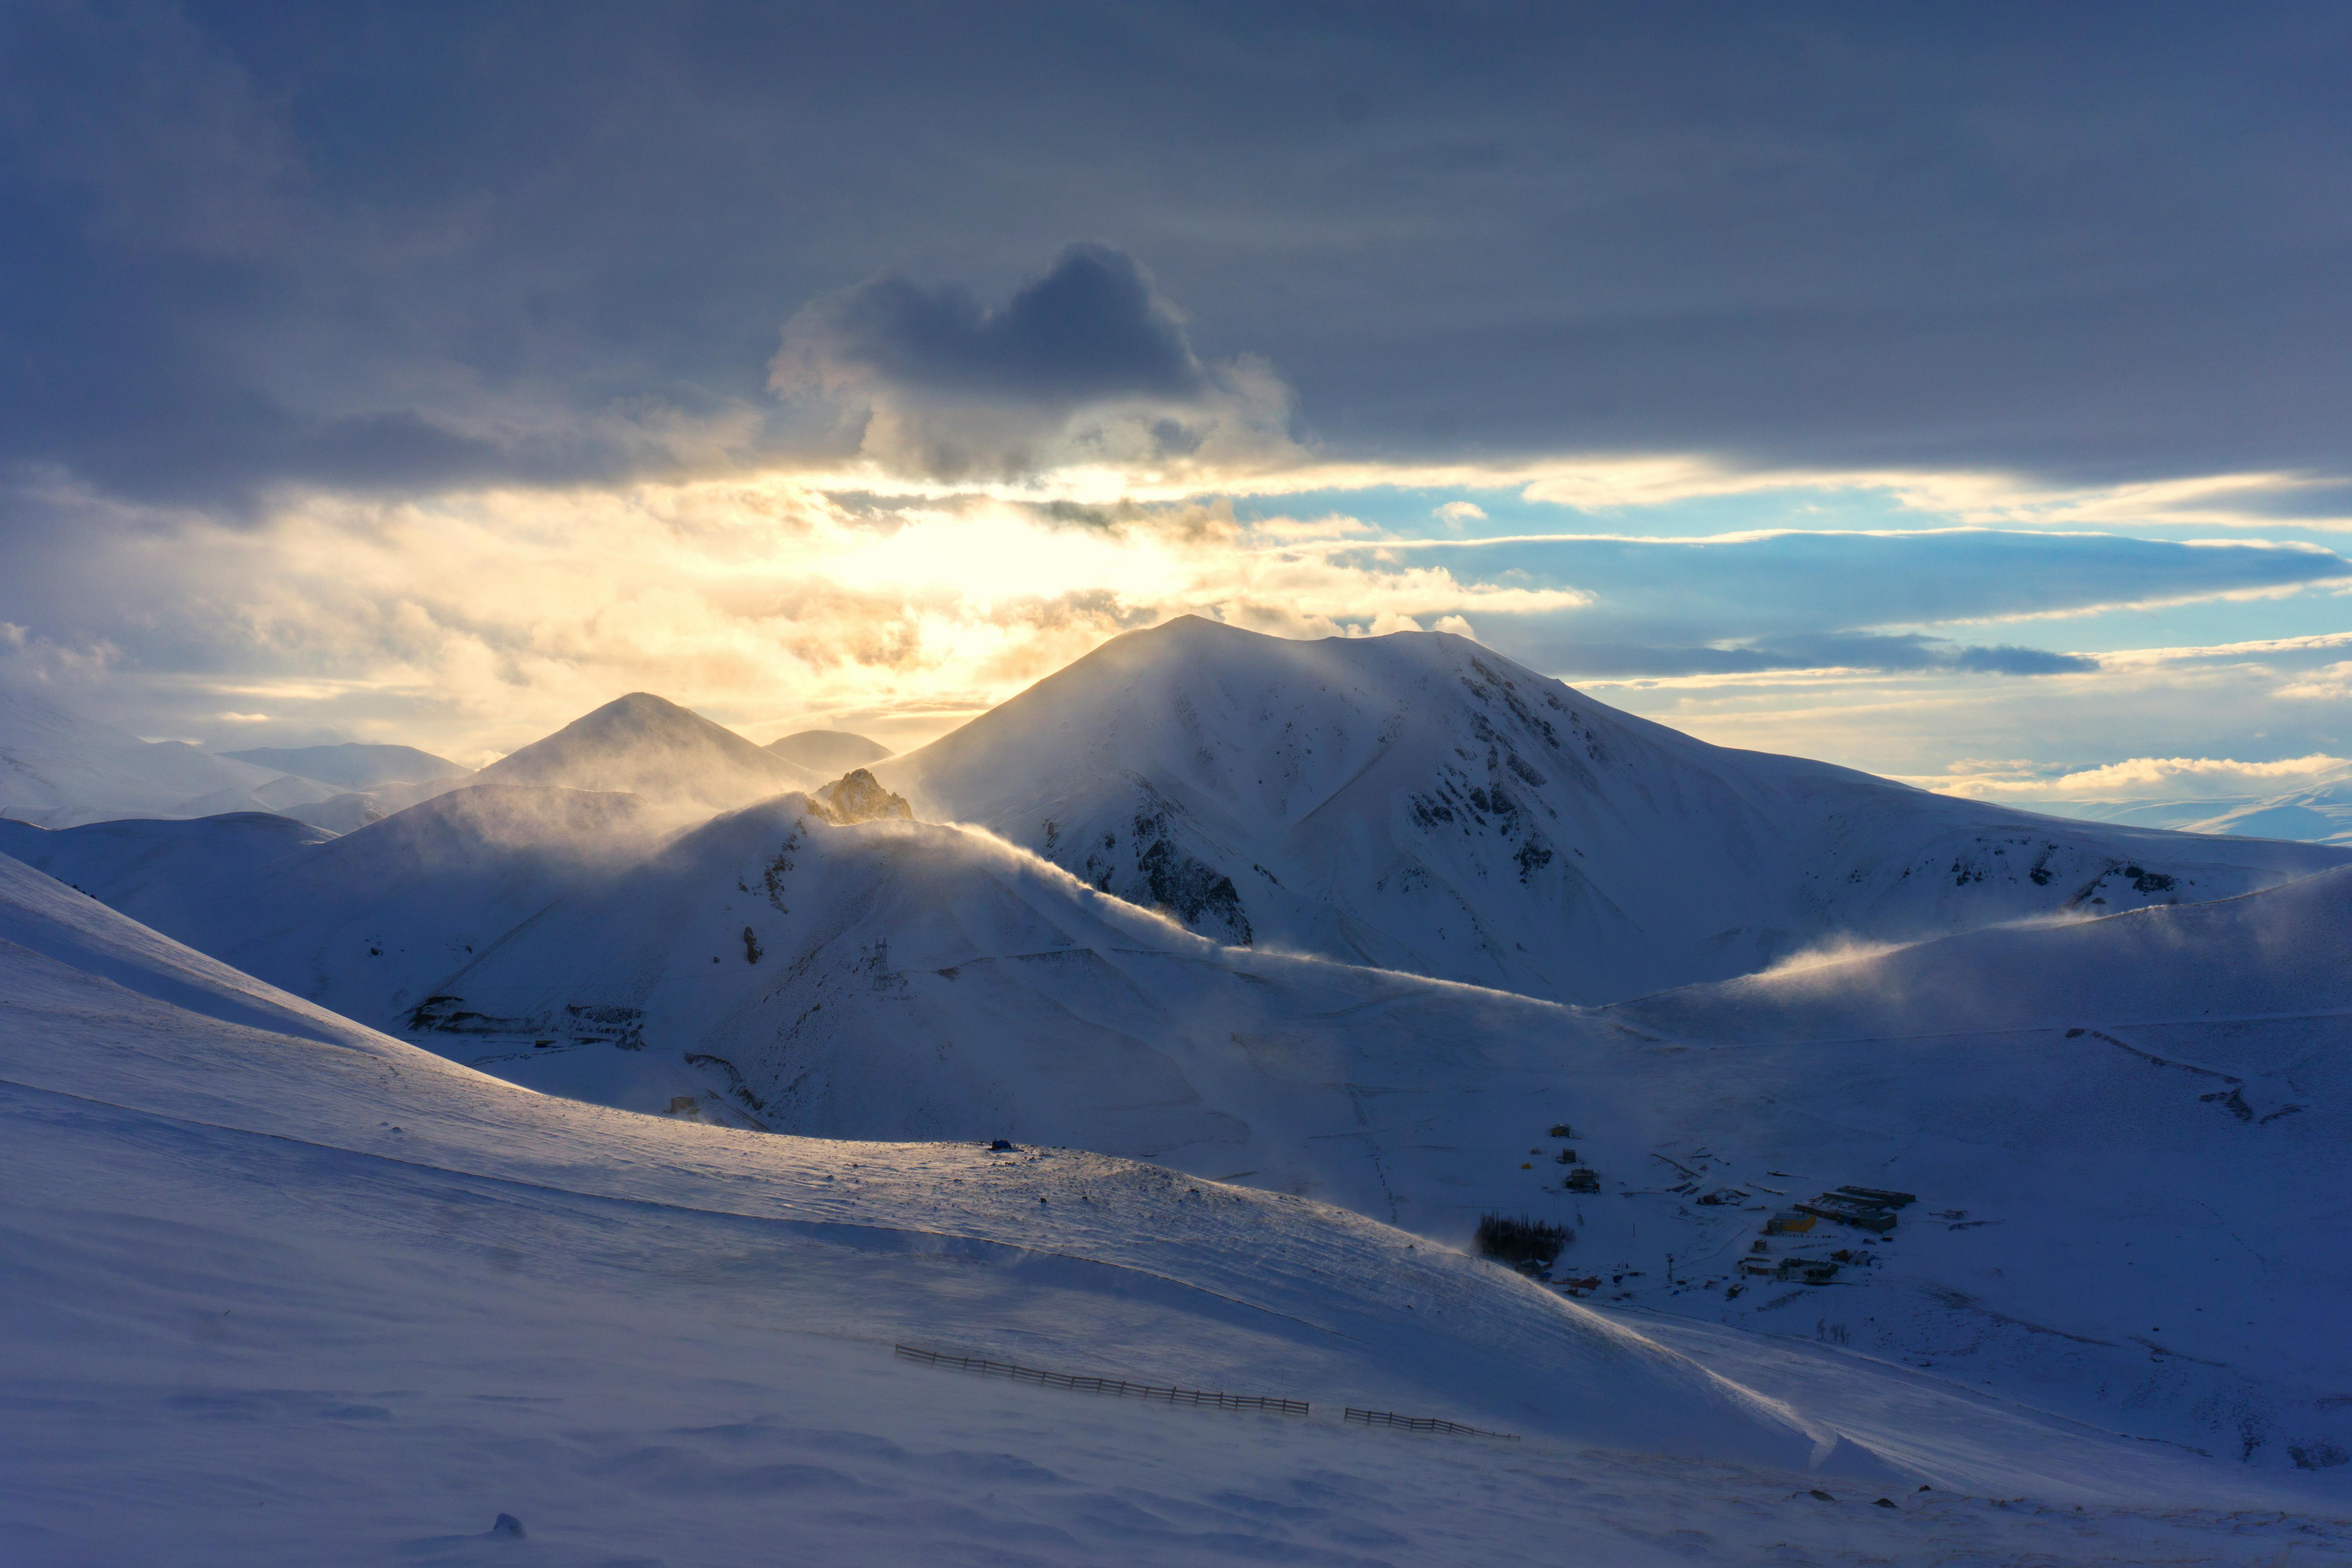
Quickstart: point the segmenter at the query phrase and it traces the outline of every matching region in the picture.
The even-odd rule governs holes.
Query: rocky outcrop
[[[885,818],[914,819],[911,809],[905,798],[883,787],[867,770],[856,769],[814,793],[814,800],[827,820],[842,826]]]

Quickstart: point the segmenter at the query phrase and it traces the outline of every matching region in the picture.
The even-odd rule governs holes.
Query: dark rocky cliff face
[[[1182,813],[1146,785],[1142,788],[1125,838],[1114,826],[1090,844],[1061,846],[1055,834],[1047,854],[1100,890],[1171,916],[1200,934],[1231,945],[1252,945],[1253,928],[1231,877],[1193,855],[1184,846]]]

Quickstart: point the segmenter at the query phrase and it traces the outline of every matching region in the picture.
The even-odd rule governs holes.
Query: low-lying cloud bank
[[[1958,763],[1952,775],[1937,780],[1918,780],[1947,791],[1992,798],[2028,798],[2221,800],[2281,794],[2352,774],[2352,758],[2317,752],[2270,762],[2242,762],[2230,758],[2140,756],[2101,766],[2065,771],[2029,763]]]

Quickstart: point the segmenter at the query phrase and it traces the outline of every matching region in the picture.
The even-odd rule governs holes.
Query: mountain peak
[[[478,777],[483,784],[555,784],[581,790],[632,793],[664,805],[719,810],[821,783],[824,776],[761,749],[731,731],[656,694],[636,691],[613,700],[487,767]]]
[[[816,792],[814,798],[834,824],[845,826],[887,817],[911,820],[913,814],[906,799],[884,788],[869,771],[858,768]]]
[[[1607,1001],[1764,968],[1796,952],[1847,935],[1906,942],[2021,918],[2227,896],[2342,862],[2340,849],[2143,835],[1936,795],[1829,764],[1721,749],[1605,705],[1465,637],[1430,632],[1297,641],[1190,617],[1118,637],[945,737],[875,770],[926,819],[979,824],[1104,891],[1164,912],[1213,941],[1257,943],[1570,1002]]]

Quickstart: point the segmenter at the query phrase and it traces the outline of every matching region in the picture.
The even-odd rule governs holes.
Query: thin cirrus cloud
[[[2014,627],[2113,608],[2287,593],[2352,583],[2352,562],[2319,546],[2238,542],[2185,542],[2105,535],[1970,529],[1906,531],[1790,531],[1669,540],[1604,536],[1524,537],[1487,541],[1344,542],[1327,547],[1335,561],[1441,563],[1465,579],[1540,586],[1572,583],[1592,597],[1572,615],[1487,614],[1478,622],[1482,636],[1499,648],[1571,679],[1693,677],[1826,668],[2026,676],[2086,672],[2097,662],[2080,654],[2026,645]],[[1980,635],[1994,624],[2013,628],[2006,639]]]

